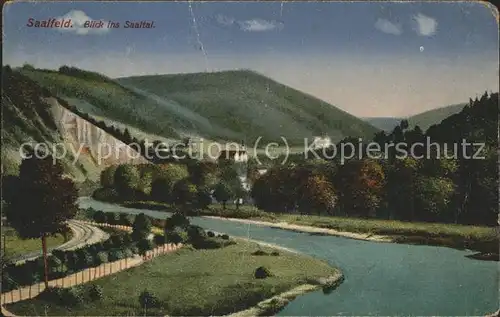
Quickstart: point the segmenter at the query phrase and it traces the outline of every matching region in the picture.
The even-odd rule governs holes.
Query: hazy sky
[[[156,2],[38,3],[11,3],[4,8],[3,63],[17,66],[27,62],[43,68],[57,68],[64,64],[101,72],[112,77],[136,75],[209,71],[246,68],[258,71],[278,81],[318,97],[357,116],[406,116],[434,108],[465,101],[487,90],[498,91],[498,25],[492,8],[480,3],[414,3],[338,2],[308,3],[292,2],[190,2]],[[80,26],[86,20],[118,21],[122,27],[126,20],[155,20],[155,29],[85,29]],[[64,16],[72,18],[74,26],[71,30],[32,28],[25,26],[30,17],[40,20]]]

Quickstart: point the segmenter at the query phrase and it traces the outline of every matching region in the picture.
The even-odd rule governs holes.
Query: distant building
[[[235,144],[231,144],[225,147],[227,149],[219,151],[218,160],[225,159],[240,163],[244,163],[248,162],[248,154],[245,146],[244,145],[240,145],[236,147]]]
[[[330,137],[326,136],[322,137],[314,137],[313,144],[313,148],[315,148],[317,149],[330,147],[332,144]]]

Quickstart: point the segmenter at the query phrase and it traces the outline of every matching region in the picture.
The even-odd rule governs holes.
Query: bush
[[[124,255],[122,251],[116,249],[109,252],[109,254],[108,259],[109,257],[109,261],[116,261],[124,258]]]
[[[94,301],[99,300],[101,300],[103,297],[103,291],[102,286],[96,284],[92,284],[88,289],[88,294],[90,299]]]
[[[280,255],[278,251],[274,251],[270,254],[273,256],[279,256]]]
[[[119,224],[122,225],[127,226],[131,226],[132,222],[130,220],[127,214],[120,213],[122,214],[119,215]]]
[[[130,245],[133,241],[132,236],[130,234],[127,234],[123,235],[123,244],[126,245]]]
[[[235,244],[235,241],[223,240],[219,238],[212,238],[206,237],[206,238],[196,241],[195,240],[192,244],[195,249],[216,249],[225,247],[231,245]]]
[[[224,240],[229,240],[229,236],[226,234],[224,234],[220,237]]]
[[[134,245],[135,246],[131,246],[130,249],[130,251],[134,254],[139,254],[139,249],[138,247]]]
[[[137,246],[139,250],[139,254],[144,255],[145,255],[146,251],[153,249],[153,244],[151,240],[147,239],[142,239],[138,242]]]
[[[112,202],[116,202],[120,201],[120,198],[116,190],[112,188],[99,188],[93,192],[92,197],[97,200],[101,201]]]
[[[112,242],[114,247],[121,247],[123,244],[123,236],[119,234],[115,235],[112,235],[110,239],[111,239]]]
[[[105,218],[106,218],[105,222],[112,225],[115,225],[119,223],[119,218],[118,214],[111,212],[106,212],[105,214]]]
[[[100,210],[96,212],[95,212],[92,218],[96,223],[104,223],[106,221],[106,217],[104,212]]]
[[[83,290],[81,286],[74,286],[76,287],[66,288],[62,290],[62,295],[61,299],[64,304],[70,306],[76,306],[83,303],[84,301],[84,294]]]
[[[159,305],[159,301],[157,297],[151,292],[147,290],[144,290],[139,296],[139,303],[141,307],[142,308],[146,308],[156,307]]]
[[[259,250],[253,252],[252,255],[257,256],[267,256],[268,254],[268,253],[264,251],[259,249]]]
[[[191,226],[188,226],[187,231],[188,241],[191,242],[199,241],[204,239],[205,237],[206,239],[206,234],[204,229],[198,226],[193,225],[189,225]]]
[[[151,230],[151,222],[147,216],[143,213],[140,213],[140,214],[136,216],[134,222],[132,226],[133,230],[132,234],[132,238],[136,241],[146,238],[149,234]]]
[[[178,228],[172,231],[167,231],[165,234],[167,242],[177,244],[186,242],[188,238],[187,233],[183,230]]]
[[[78,260],[77,265],[78,267],[83,268],[89,267],[93,265],[94,260],[90,253],[87,250],[81,249],[77,251],[77,256]]]
[[[154,238],[154,242],[157,246],[162,245],[164,245],[166,241],[166,239],[164,235],[159,234],[155,234]]]
[[[210,231],[208,231],[207,234],[208,237],[215,237],[215,236],[214,232]]]
[[[102,252],[98,252],[96,256],[96,261],[95,261],[97,265],[100,265],[108,262],[109,261],[108,257],[108,253],[101,251]]]
[[[256,269],[254,273],[254,277],[257,279],[263,279],[271,276],[270,270],[265,267],[261,266]]]
[[[51,252],[52,253],[52,257],[54,257],[60,260],[62,264],[66,262],[65,252],[61,250],[56,249]]]
[[[184,214],[177,212],[170,217],[166,219],[165,228],[166,231],[170,231],[176,229],[174,228],[179,227],[185,229],[190,225],[190,221],[189,220]]]
[[[50,269],[58,268],[62,265],[62,261],[57,257],[53,256],[49,256],[48,259],[48,264]]]
[[[124,256],[126,258],[133,257],[134,253],[133,252],[130,248],[127,248],[123,250]]]

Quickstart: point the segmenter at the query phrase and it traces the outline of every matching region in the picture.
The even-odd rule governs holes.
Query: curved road
[[[84,246],[88,244],[93,244],[105,240],[109,238],[109,234],[94,226],[80,222],[76,220],[68,220],[68,225],[73,232],[73,236],[70,240],[59,246],[53,248],[49,248],[48,251],[49,255],[53,250],[58,250],[67,251],[76,249]],[[28,253],[15,257],[8,259],[11,261],[18,263],[34,259],[39,257],[42,255],[42,251],[36,251]]]
[[[268,227],[200,217],[193,217],[191,222],[207,229],[274,244],[295,250],[322,259],[341,269],[346,277],[344,283],[331,294],[326,295],[321,291],[309,293],[299,297],[277,314],[283,316],[381,315],[390,316],[437,316],[475,316],[484,315],[496,311],[499,306],[499,270],[498,262],[476,260],[464,257],[474,252],[441,247],[370,242],[333,236],[325,236],[275,229]],[[170,215],[165,212],[130,208],[99,202],[83,196],[79,201],[81,208],[92,207],[97,210],[135,214],[144,213],[155,218],[165,218]]]

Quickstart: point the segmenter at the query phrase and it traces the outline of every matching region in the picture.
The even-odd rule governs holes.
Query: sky
[[[361,117],[404,117],[438,107],[464,102],[487,91],[498,91],[499,83],[498,52],[498,14],[494,6],[479,2],[185,2],[97,2],[18,2],[5,5],[3,12],[3,65],[19,66],[27,62],[39,68],[56,68],[67,65],[100,72],[112,77],[122,77],[136,75],[199,72],[238,69],[252,69],[283,83],[322,99],[354,115]],[[72,18],[73,29],[27,27],[29,17],[37,20]],[[92,20],[120,22],[120,28],[83,29],[83,22]],[[123,29],[125,21],[154,21],[155,29]]]

